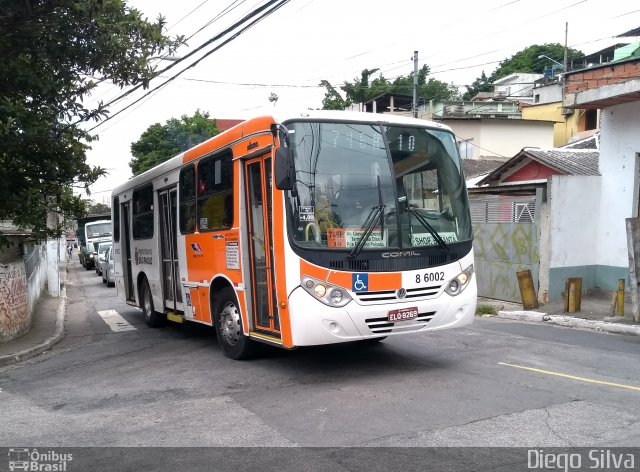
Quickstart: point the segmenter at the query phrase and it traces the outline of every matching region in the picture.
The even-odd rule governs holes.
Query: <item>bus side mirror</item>
[[[275,187],[280,190],[294,190],[295,184],[295,170],[293,153],[289,144],[288,133],[285,127],[281,125],[272,125],[271,130],[274,137],[274,145],[276,136],[280,138],[278,147],[275,154],[274,173]]]

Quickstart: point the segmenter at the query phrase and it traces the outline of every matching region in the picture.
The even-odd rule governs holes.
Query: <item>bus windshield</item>
[[[431,246],[447,249],[450,244],[471,240],[472,233],[466,189],[454,136],[448,131],[422,127],[326,122],[295,122],[286,124],[295,158],[296,179],[295,189],[288,193],[288,218],[293,241],[300,247],[348,251],[382,249],[401,249]]]

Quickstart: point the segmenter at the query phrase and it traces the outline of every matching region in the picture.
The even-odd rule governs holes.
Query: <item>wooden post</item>
[[[537,308],[539,307],[531,273],[532,272],[528,269],[517,272],[517,276],[522,300],[523,308],[524,310]]]

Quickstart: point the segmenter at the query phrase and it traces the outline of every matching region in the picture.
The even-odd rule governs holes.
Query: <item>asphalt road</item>
[[[53,447],[72,446],[418,446],[603,447],[640,445],[640,337],[623,336],[479,317],[471,327],[431,334],[392,337],[376,345],[354,344],[287,351],[265,348],[259,358],[248,361],[233,361],[223,356],[212,329],[195,325],[172,325],[159,329],[146,328],[140,311],[123,303],[114,289],[105,287],[98,276],[72,262],[68,278],[67,337],[48,353],[0,371],[0,445]],[[108,317],[113,309],[129,324]]]

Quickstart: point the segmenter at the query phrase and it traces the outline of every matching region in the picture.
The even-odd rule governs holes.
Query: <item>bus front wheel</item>
[[[153,301],[149,285],[146,279],[142,282],[141,291],[141,306],[143,313],[145,322],[149,327],[154,328],[162,326],[163,322],[163,316],[159,313],[154,310]]]
[[[224,355],[232,359],[238,360],[245,359],[252,356],[255,351],[255,344],[248,337],[243,334],[243,329],[240,311],[236,298],[235,293],[229,286],[219,293],[218,300],[215,306],[215,325],[217,338],[219,342]]]

